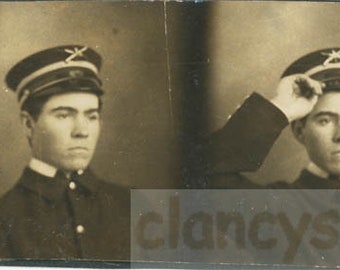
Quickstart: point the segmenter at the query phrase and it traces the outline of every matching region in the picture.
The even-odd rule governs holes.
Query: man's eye
[[[57,114],[56,117],[59,119],[65,119],[69,117],[69,114],[65,113],[61,114]]]
[[[328,117],[324,117],[319,119],[318,118],[318,122],[317,120],[318,124],[319,124],[323,126],[326,125],[331,122],[331,119]]]
[[[88,116],[89,120],[98,120],[99,118],[99,114],[98,113],[95,113],[91,114]]]

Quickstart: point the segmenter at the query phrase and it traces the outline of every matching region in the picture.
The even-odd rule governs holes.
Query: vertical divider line
[[[168,86],[167,88],[168,92],[169,108],[172,131],[174,132],[175,131],[174,126],[173,104],[172,90],[171,85],[172,84],[171,79],[171,72],[169,47],[168,32],[168,26],[167,7],[167,0],[164,0],[163,3],[164,23],[165,46],[166,58],[167,79]]]

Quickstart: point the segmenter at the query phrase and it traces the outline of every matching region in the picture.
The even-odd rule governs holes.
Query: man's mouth
[[[336,156],[340,156],[340,150],[336,150],[338,151],[334,151],[333,150],[332,155]]]
[[[71,147],[67,149],[70,151],[76,153],[85,153],[89,152],[89,149],[87,147],[77,146],[75,147]]]

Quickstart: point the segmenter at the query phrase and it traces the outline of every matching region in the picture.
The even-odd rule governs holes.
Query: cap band
[[[316,66],[309,70],[305,72],[306,75],[311,76],[322,71],[333,69],[339,69],[340,67],[340,63],[329,63],[326,65],[320,65]]]
[[[52,83],[45,84],[35,89],[32,92],[27,89],[23,91],[23,92],[20,98],[19,99],[19,104],[21,108],[22,106],[28,98],[30,96],[40,92],[45,89],[52,86],[56,85],[56,84],[64,82],[69,81],[70,78],[64,78],[56,81],[50,82]],[[96,79],[86,78],[82,78],[82,80],[92,82],[99,90],[100,88],[100,84]]]
[[[96,66],[93,64],[87,61],[69,61],[71,62],[60,61],[44,67],[35,71],[28,76],[22,79],[18,86],[17,85],[17,90],[18,94],[22,92],[21,91],[28,83],[37,78],[40,76],[52,71],[63,68],[74,67],[80,67],[89,69],[95,73],[96,74],[98,74],[98,70]]]

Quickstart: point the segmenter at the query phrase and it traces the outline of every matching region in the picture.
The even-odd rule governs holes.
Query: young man
[[[83,46],[72,45],[53,48],[36,53],[21,61],[10,70],[6,78],[7,85],[16,92],[21,109],[21,119],[32,153],[32,158],[15,187],[0,199],[0,258],[76,258],[118,260],[129,260],[130,230],[130,207],[129,190],[100,180],[92,172],[88,167],[95,150],[100,131],[101,96],[103,92],[98,74],[101,66],[101,58],[93,49]]]
[[[307,99],[316,98],[317,101],[314,107],[306,113],[304,117],[295,117],[291,122],[292,129],[295,137],[305,148],[310,158],[310,162],[292,186],[294,188],[318,189],[327,188],[336,189],[340,188],[340,160],[339,156],[340,144],[340,55],[340,48],[332,48],[318,51],[307,55],[299,59],[288,68],[283,75],[285,77],[298,72],[303,73],[323,84],[323,94],[311,97],[307,95]]]
[[[219,181],[210,180],[209,186],[215,188],[260,188],[238,174],[241,171],[254,171],[259,168],[270,149],[284,127],[290,123],[295,137],[306,149],[311,161],[298,178],[292,185],[281,183],[267,186],[271,188],[302,188],[307,189],[340,188],[340,61],[340,48],[332,48],[315,51],[302,57],[289,66],[283,74],[277,90],[277,96],[269,101],[257,94],[252,94],[234,114],[223,129],[216,134],[221,137],[227,139],[221,148],[221,144],[215,144],[216,138],[212,138],[208,143],[209,158],[211,166],[208,170],[209,174],[223,173],[224,177],[219,177]]]

